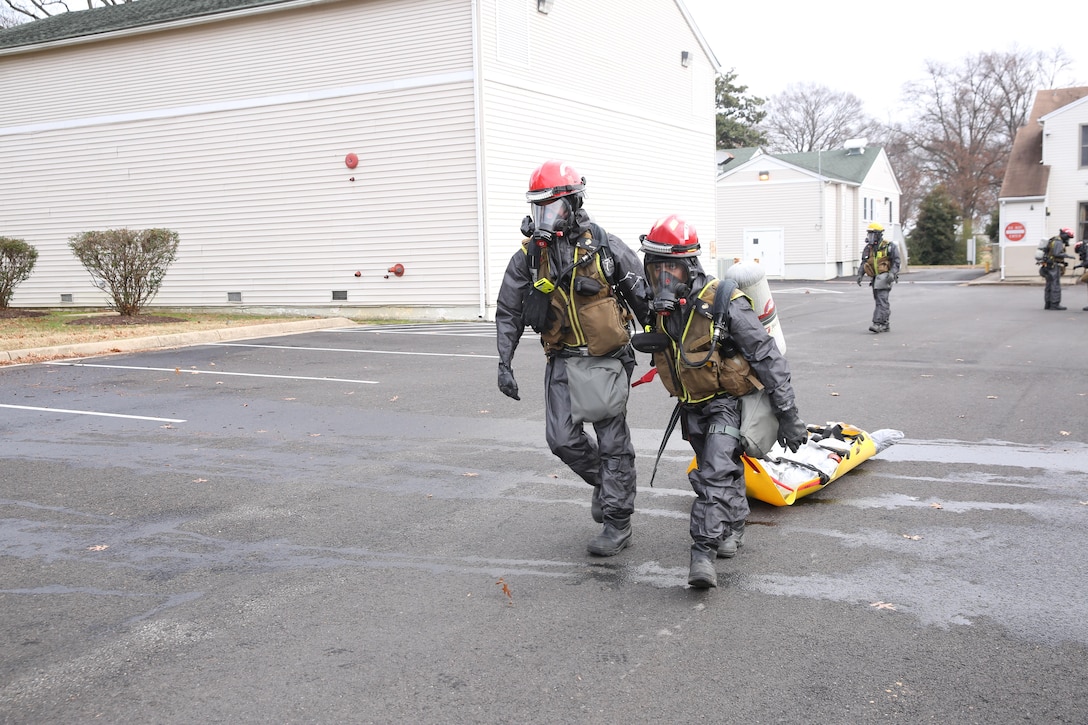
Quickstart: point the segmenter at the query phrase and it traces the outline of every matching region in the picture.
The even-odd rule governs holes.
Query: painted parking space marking
[[[43,363],[47,365],[54,365],[144,371],[166,372],[180,374],[202,374],[220,376],[256,377],[261,378],[314,381],[325,382],[335,382],[359,384],[379,384],[378,381],[368,380],[345,379],[326,377],[314,377],[266,374],[204,370],[134,366],[76,363],[57,361]]]
[[[374,354],[445,357],[479,358],[484,359],[497,359],[499,355],[466,354],[458,353],[441,353],[397,351],[366,349],[336,348],[297,346],[269,345],[249,343],[209,343],[209,346],[243,347],[287,350],[341,352]]]
[[[467,323],[437,324],[363,325],[350,328],[341,328],[330,331],[349,333],[400,334],[414,335],[437,336],[482,337],[494,338],[496,334],[496,327],[494,323],[466,322]]]
[[[802,287],[793,288],[777,289],[772,291],[772,295],[787,294],[833,294],[840,295],[845,293],[843,291],[818,288]]]
[[[332,332],[362,334],[388,335],[392,334],[426,336],[441,336],[472,337],[494,339],[496,335],[496,327],[494,322],[472,322],[470,323],[381,325],[361,325],[349,328],[339,328],[323,331]],[[528,328],[524,332],[524,337],[537,337],[537,333]]]
[[[156,417],[112,413],[93,411],[77,410],[57,408],[28,406],[5,404],[0,404],[0,408],[6,408],[32,411],[97,416],[171,423],[183,423],[187,420]]]

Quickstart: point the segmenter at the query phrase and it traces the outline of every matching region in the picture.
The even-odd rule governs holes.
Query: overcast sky
[[[899,5],[875,4],[870,0],[836,0],[831,3],[779,3],[741,7],[723,0],[683,0],[724,70],[735,69],[738,84],[747,85],[749,94],[766,98],[782,91],[791,83],[812,83],[859,96],[869,114],[884,123],[895,117],[903,84],[926,77],[925,60],[934,60],[956,65],[967,55],[991,51],[1064,49],[1074,65],[1060,86],[1088,85],[1088,42],[1083,38],[1088,19],[1083,0],[1059,3],[1069,21],[1062,30],[1047,22],[1055,16],[1055,6],[1043,13],[1042,6],[1023,6],[1014,14],[997,6],[951,0],[921,0]]]

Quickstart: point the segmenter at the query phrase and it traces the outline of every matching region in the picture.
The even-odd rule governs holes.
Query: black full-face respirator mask
[[[870,244],[878,243],[883,240],[883,232],[879,231],[871,230],[867,232],[866,238],[866,242]]]
[[[653,292],[652,310],[662,316],[668,316],[684,305],[687,297],[691,294],[693,278],[697,271],[691,261],[695,257],[683,258],[666,257],[647,254],[644,263],[646,278]]]
[[[532,214],[522,220],[521,233],[539,246],[550,246],[556,239],[570,236],[578,224],[577,215],[580,199],[574,194],[554,199],[544,204],[531,203]]]

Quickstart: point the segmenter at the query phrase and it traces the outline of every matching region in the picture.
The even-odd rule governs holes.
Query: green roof
[[[761,150],[757,147],[742,147],[744,148],[722,149],[717,150],[718,168],[720,174],[726,167],[731,165],[738,166],[749,160]]]
[[[196,17],[218,14],[258,6],[279,4],[289,0],[140,0],[123,4],[68,12],[0,31],[0,49],[29,46],[69,39],[96,35],[134,28],[150,26]]]
[[[839,149],[827,151],[798,153],[771,154],[776,158],[801,168],[849,182],[862,184],[883,147],[879,146],[866,146],[859,149]]]
[[[866,146],[861,148],[798,153],[764,153],[765,156],[783,161],[799,168],[847,182],[862,184],[883,147],[879,146]],[[756,146],[717,151],[718,165],[718,173],[724,173],[729,169],[737,167],[755,157],[762,150]]]

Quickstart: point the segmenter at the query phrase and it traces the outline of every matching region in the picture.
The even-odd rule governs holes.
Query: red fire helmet
[[[640,237],[641,245],[640,251],[659,256],[678,258],[697,256],[700,250],[697,232],[694,226],[685,221],[679,215],[673,214],[656,221],[649,233]]]
[[[585,188],[585,179],[568,163],[556,160],[550,160],[545,162],[533,172],[530,179],[529,190],[526,195],[527,201],[538,204],[573,194],[581,194]]]

